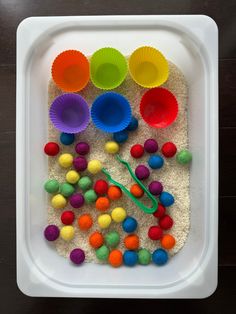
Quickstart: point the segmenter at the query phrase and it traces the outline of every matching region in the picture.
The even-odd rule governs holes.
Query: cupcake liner
[[[174,95],[168,90],[164,88],[158,87],[160,88],[154,88],[146,92],[143,96],[141,100],[140,107],[140,113],[143,119],[146,123],[152,127],[157,128],[164,128],[168,126],[174,122],[177,116],[178,112],[178,104],[176,99]]]
[[[96,98],[92,105],[91,112],[91,117],[94,124],[97,128],[105,132],[112,133],[118,132],[126,128],[129,124],[132,116],[131,112],[131,108],[129,103],[127,99],[123,96],[117,93],[113,92],[108,92],[101,95]]]
[[[168,63],[162,53],[156,49],[152,47],[147,46],[143,46],[135,50],[131,55],[129,59],[129,71],[131,76],[136,83],[143,87],[148,88],[152,88],[157,87],[163,84],[168,78],[169,71],[168,68]]]
[[[90,74],[92,83],[98,88],[106,90],[110,90],[115,88],[119,86],[124,80],[127,74],[128,70],[127,62],[125,57],[116,49],[107,47],[97,50],[92,56],[90,62]]]
[[[56,128],[62,132],[69,133],[77,133],[81,132],[87,128],[90,118],[90,114],[88,105],[82,96],[75,94],[68,94],[70,93],[61,95],[54,99],[53,103],[51,105],[49,112],[50,119],[53,124]]]
[[[74,50],[66,50],[58,55],[55,59],[52,65],[51,71],[53,80],[58,87],[62,90],[66,92],[76,92],[82,90],[87,84],[89,80],[89,63],[87,59],[80,51]]]

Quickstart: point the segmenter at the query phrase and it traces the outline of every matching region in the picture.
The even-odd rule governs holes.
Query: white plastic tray
[[[102,16],[68,17],[36,17],[28,18],[19,25],[17,32],[17,163],[17,283],[22,292],[31,296],[141,298],[203,298],[212,294],[217,286],[217,240],[218,218],[218,31],[215,22],[207,16]],[[191,168],[191,228],[187,242],[182,250],[164,267],[150,266],[146,267],[138,266],[132,269],[124,267],[115,270],[110,267],[93,264],[86,264],[81,267],[74,267],[56,253],[55,249],[47,244],[42,235],[42,231],[46,221],[46,196],[42,189],[42,183],[47,177],[47,159],[42,152],[42,148],[47,139],[47,87],[50,76],[50,65],[55,56],[64,49],[81,49],[86,55],[90,55],[97,49],[104,46],[111,46],[117,48],[127,56],[137,47],[142,45],[153,45],[162,51],[168,59],[175,63],[183,71],[189,86],[189,132],[190,148],[194,156]]]

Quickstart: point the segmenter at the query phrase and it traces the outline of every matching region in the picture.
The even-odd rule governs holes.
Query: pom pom
[[[108,259],[109,253],[109,249],[104,245],[101,246],[101,247],[96,250],[96,256],[98,260],[102,261],[106,261]]]
[[[76,144],[75,149],[76,152],[81,155],[85,155],[89,153],[90,149],[89,144],[85,142],[80,142]]]
[[[70,145],[74,142],[75,138],[75,135],[74,134],[64,133],[65,132],[61,133],[60,138],[60,142],[65,145]]]
[[[75,216],[73,211],[71,211],[67,210],[69,211],[64,211],[61,215],[61,222],[65,225],[70,225],[74,222]]]
[[[90,162],[89,160],[88,166],[88,170],[90,173],[95,175],[96,174],[100,172],[102,168],[102,165],[100,161],[98,160],[91,160]]]
[[[138,260],[139,264],[144,265],[148,265],[151,261],[151,253],[146,249],[140,249],[138,252]]]
[[[127,214],[125,209],[121,207],[116,207],[118,208],[113,209],[111,213],[112,219],[117,223],[121,222],[126,218]]]
[[[137,220],[135,218],[131,217],[128,217],[123,221],[122,226],[123,230],[128,233],[132,233],[136,230],[137,226]]]
[[[76,193],[72,195],[69,199],[70,205],[74,208],[78,208],[82,207],[84,203],[84,199],[83,195],[79,193]]]
[[[101,227],[99,228],[105,229],[109,227],[111,223],[111,216],[108,214],[102,214],[104,215],[100,215],[98,218],[98,225]]]
[[[103,195],[107,193],[108,189],[108,183],[104,180],[100,179],[102,180],[97,180],[95,183],[94,187],[94,191],[95,191],[97,195]]]
[[[148,178],[150,174],[150,172],[148,168],[144,165],[140,165],[136,167],[135,172],[136,177],[140,180],[143,180]]]
[[[148,187],[151,194],[155,195],[159,195],[161,194],[163,190],[163,186],[162,186],[161,182],[157,181],[152,181],[149,185]]]
[[[75,248],[77,249],[73,249],[70,253],[70,259],[74,264],[79,265],[83,263],[85,259],[85,254],[83,250],[79,248]]]
[[[95,205],[97,210],[101,211],[105,211],[109,209],[110,205],[110,202],[108,198],[106,197],[99,197],[96,201],[96,205]]]
[[[167,207],[173,205],[175,200],[174,199],[173,195],[167,192],[162,192],[160,195],[159,200],[160,198],[160,202],[164,205],[163,206]]]
[[[107,246],[113,248],[117,247],[120,242],[120,237],[118,232],[116,231],[112,231],[108,233],[105,236],[105,241]]]
[[[192,155],[188,150],[184,149],[185,150],[181,150],[176,156],[176,158],[177,162],[181,164],[181,165],[185,165],[191,162],[192,158]]]
[[[166,208],[159,202],[158,203],[158,207],[157,209],[153,214],[154,217],[159,218],[165,215]]]
[[[126,236],[124,240],[125,247],[130,250],[137,250],[139,247],[139,237],[137,235],[133,234]]]
[[[130,189],[131,194],[137,198],[139,198],[143,196],[144,194],[144,192],[141,187],[137,184],[133,184]]]
[[[83,157],[76,157],[75,159],[74,157],[73,164],[74,166],[77,171],[82,171],[86,170],[88,165],[87,160]]]
[[[61,167],[66,168],[67,168],[71,167],[73,160],[73,156],[70,154],[66,153],[61,155],[60,156],[58,160],[59,163]]]
[[[89,243],[92,247],[96,249],[101,247],[103,245],[104,241],[103,235],[100,232],[96,231],[90,235],[89,239]]]
[[[84,195],[85,202],[88,204],[94,203],[97,199],[97,195],[94,190],[90,189],[91,190],[86,191]]]
[[[173,248],[174,247],[176,242],[174,237],[173,236],[169,234],[166,234],[162,237],[161,242],[161,246],[165,249],[169,250]]]
[[[168,260],[168,255],[166,251],[162,249],[158,249],[154,251],[152,255],[152,260],[154,264],[155,262],[155,264],[160,266],[166,264]]]
[[[122,265],[123,259],[122,252],[118,250],[114,250],[112,251],[111,251],[109,255],[108,260],[111,266],[116,267],[118,267]]]
[[[61,209],[65,207],[67,202],[64,196],[60,194],[58,194],[54,196],[51,201],[52,207],[56,209]]]
[[[77,183],[80,178],[80,177],[79,173],[74,170],[71,170],[67,172],[66,177],[66,181],[71,184],[73,184]]]
[[[81,178],[78,183],[79,188],[81,188],[83,192],[84,192],[89,189],[90,189],[92,185],[92,180],[87,176],[85,176]]]
[[[117,199],[121,198],[122,194],[122,192],[120,188],[116,186],[113,185],[109,187],[108,190],[108,196],[110,200],[119,200]]]
[[[147,140],[146,140],[144,144],[144,148],[147,153],[153,153],[157,152],[158,149],[158,145],[156,140],[154,139],[149,139]]]
[[[74,193],[75,189],[71,184],[67,183],[62,183],[60,187],[60,192],[63,196],[68,197],[72,195]]]
[[[132,157],[138,159],[136,158],[140,158],[142,157],[144,153],[144,149],[142,145],[138,144],[136,144],[132,146],[130,150],[130,153]]]
[[[58,238],[60,233],[59,228],[55,225],[49,225],[45,228],[44,233],[44,235],[47,240],[50,241],[54,241]]]
[[[49,193],[53,194],[58,192],[59,190],[59,184],[57,180],[54,179],[46,181],[44,185],[44,189]]]
[[[134,251],[128,250],[124,252],[123,259],[124,263],[126,266],[130,266],[131,267],[136,265],[138,261],[138,254]]]
[[[176,154],[177,150],[176,145],[174,143],[170,142],[165,142],[167,143],[163,144],[162,149],[161,148],[162,153],[166,158],[170,158],[174,156]]]
[[[115,142],[120,143],[125,143],[123,142],[127,141],[128,137],[128,132],[125,130],[118,132],[113,134],[113,138]]]
[[[159,224],[162,229],[167,230],[171,228],[172,228],[173,224],[173,220],[169,215],[165,215],[159,219]]]
[[[137,117],[136,119],[133,115],[131,119],[131,120],[127,128],[125,129],[128,131],[135,131],[138,127],[138,122]]]
[[[72,240],[74,238],[75,232],[74,227],[72,226],[63,226],[60,231],[60,236],[63,240],[68,241]]]
[[[158,226],[151,226],[149,229],[148,233],[148,237],[152,240],[157,240],[161,239],[162,235],[163,237],[163,233],[162,229]]]
[[[44,146],[44,150],[45,154],[47,154],[49,156],[55,156],[59,153],[60,149],[58,144],[54,142],[49,142]]]
[[[93,223],[93,221],[91,215],[87,214],[84,214],[77,218],[79,219],[77,220],[79,228],[83,231],[86,231],[92,227]]]
[[[164,162],[164,160],[161,156],[157,155],[154,155],[150,157],[148,161],[148,166],[149,164],[150,168],[155,169],[159,169],[163,166]]]
[[[119,147],[118,143],[117,143],[114,141],[108,141],[107,143],[106,141],[105,147],[105,151],[110,154],[114,154],[118,153],[119,149]]]

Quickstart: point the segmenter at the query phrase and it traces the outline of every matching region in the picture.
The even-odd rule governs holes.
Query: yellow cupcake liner
[[[168,63],[166,59],[160,51],[153,47],[148,46],[144,46],[136,49],[131,55],[129,59],[129,71],[131,76],[136,83],[141,86],[147,88],[152,88],[157,87],[165,83],[168,78],[169,70]]]

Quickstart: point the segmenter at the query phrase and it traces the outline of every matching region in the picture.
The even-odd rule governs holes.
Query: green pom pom
[[[115,231],[112,231],[110,232],[105,235],[105,239],[106,245],[113,248],[117,247],[120,242],[120,238],[119,233]]]
[[[68,197],[72,195],[74,193],[75,189],[76,188],[72,187],[74,186],[68,183],[62,183],[60,187],[60,192],[63,196]]]
[[[140,249],[138,252],[138,260],[139,264],[144,265],[148,265],[151,261],[151,253],[146,249]]]
[[[85,202],[88,204],[95,202],[97,199],[97,195],[94,190],[91,189],[89,190],[84,194]]]
[[[183,165],[188,164],[192,159],[192,155],[189,151],[184,149],[177,153],[176,158],[177,162]]]
[[[107,246],[104,245],[102,246],[98,249],[96,251],[96,256],[99,260],[104,261],[106,261],[108,259],[109,253],[109,248],[108,250]]]
[[[44,185],[44,189],[49,193],[57,193],[59,190],[59,184],[57,180],[53,179],[46,181]]]
[[[92,180],[87,176],[85,176],[81,178],[78,182],[78,184],[79,188],[80,188],[84,191],[85,191],[91,188],[92,184]]]

